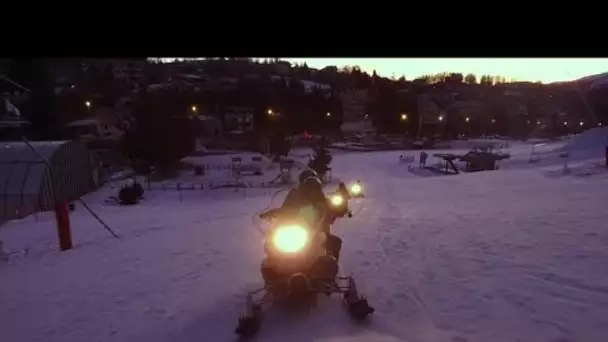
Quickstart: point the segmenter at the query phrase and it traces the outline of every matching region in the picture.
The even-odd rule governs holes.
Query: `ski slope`
[[[351,204],[356,217],[339,221],[333,229],[344,239],[342,270],[353,274],[376,311],[370,323],[363,325],[352,324],[337,298],[322,299],[314,313],[295,316],[271,310],[256,341],[378,342],[409,341],[497,341],[603,342],[608,340],[608,190],[608,171],[595,159],[580,160],[564,175],[561,164],[440,177],[417,177],[397,163],[400,152],[334,155],[333,173],[343,179],[360,179],[366,187],[366,199]],[[80,206],[71,214],[75,249],[58,253],[53,216],[47,213],[4,224],[0,236],[11,255],[10,264],[0,264],[0,340],[10,342],[138,342],[235,341],[233,331],[244,304],[244,294],[260,285],[259,264],[263,256],[262,238],[252,223],[252,214],[267,207],[271,194],[269,189],[228,190],[178,192],[150,191],[141,205],[130,207],[103,204],[103,199],[117,190],[106,188],[84,198],[123,239],[114,241]]]

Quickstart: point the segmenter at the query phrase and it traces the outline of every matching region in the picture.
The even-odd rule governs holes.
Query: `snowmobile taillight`
[[[330,201],[333,206],[337,207],[342,206],[344,202],[344,198],[340,195],[339,194],[335,194],[330,197]]]
[[[296,253],[302,250],[308,242],[309,238],[309,234],[306,228],[300,225],[287,225],[277,227],[273,234],[272,241],[275,248],[279,251],[285,253]]]

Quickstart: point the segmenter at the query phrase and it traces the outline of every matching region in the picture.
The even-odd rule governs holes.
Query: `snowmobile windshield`
[[[317,208],[314,205],[310,204],[309,205],[305,205],[300,208],[298,212],[297,217],[302,219],[311,227],[316,227],[323,217],[323,213]]]

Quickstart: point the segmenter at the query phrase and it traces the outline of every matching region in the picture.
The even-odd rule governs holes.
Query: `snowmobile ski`
[[[307,283],[310,287],[306,294],[312,294],[312,297],[304,296],[312,299],[316,299],[316,295],[321,294],[328,296],[334,293],[338,293],[343,296],[343,300],[351,317],[359,321],[364,319],[374,312],[374,308],[370,306],[366,299],[359,295],[354,279],[351,277],[337,277],[336,279],[320,282]],[[262,308],[263,304],[275,302],[288,301],[291,299],[290,293],[273,292],[271,289],[263,288],[262,289],[249,293],[247,297],[247,313],[239,318],[238,324],[235,331],[238,336],[245,337],[251,337],[258,333],[261,327],[263,311]],[[260,300],[256,301],[252,297],[259,293],[265,293]],[[346,285],[339,285],[339,281],[346,281]],[[302,281],[302,278],[296,281]]]

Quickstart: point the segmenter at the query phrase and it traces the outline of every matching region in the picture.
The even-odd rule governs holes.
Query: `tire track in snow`
[[[418,328],[425,334],[421,337],[417,337],[420,339],[426,341],[430,339],[434,341],[438,340],[438,334],[440,330],[435,323],[430,311],[429,307],[417,289],[420,286],[415,274],[408,270],[412,270],[411,265],[417,263],[409,261],[408,264],[407,269],[398,269],[397,271],[405,280],[404,288],[407,296],[415,306],[417,312],[421,314],[417,317],[420,319],[421,326]],[[388,260],[388,257],[384,251],[385,259]],[[418,264],[425,265],[426,261]],[[379,243],[379,248],[383,249],[383,248]]]
[[[415,274],[412,274],[410,266],[417,263],[412,258],[409,247],[404,244],[405,252],[402,254],[407,263],[405,271],[402,267],[395,267],[389,271],[403,280],[405,280],[403,284],[405,291],[405,296],[410,299],[419,315],[420,322],[415,337],[408,333],[408,338],[414,338],[417,340],[426,340],[430,339],[435,341],[440,340],[443,334],[441,329],[437,327],[432,316],[428,305],[417,289],[419,283],[416,279]],[[395,219],[382,218],[379,220],[382,224],[376,232],[383,232],[367,239],[374,239],[377,249],[383,265],[391,265],[392,263],[386,249],[382,244],[385,241],[391,241],[395,238],[392,233],[397,229],[403,228],[403,222],[406,222],[402,214]],[[430,268],[427,259],[427,251],[426,246],[411,227],[399,233],[405,233],[407,238],[412,242],[418,245],[418,252],[422,267],[426,268]],[[395,196],[393,191],[390,187],[387,192],[389,196],[388,208],[387,212],[398,213],[403,211],[395,205],[393,200]],[[403,331],[403,326],[396,327],[399,331]],[[383,219],[393,222],[383,223]],[[399,251],[398,248],[392,251]]]

